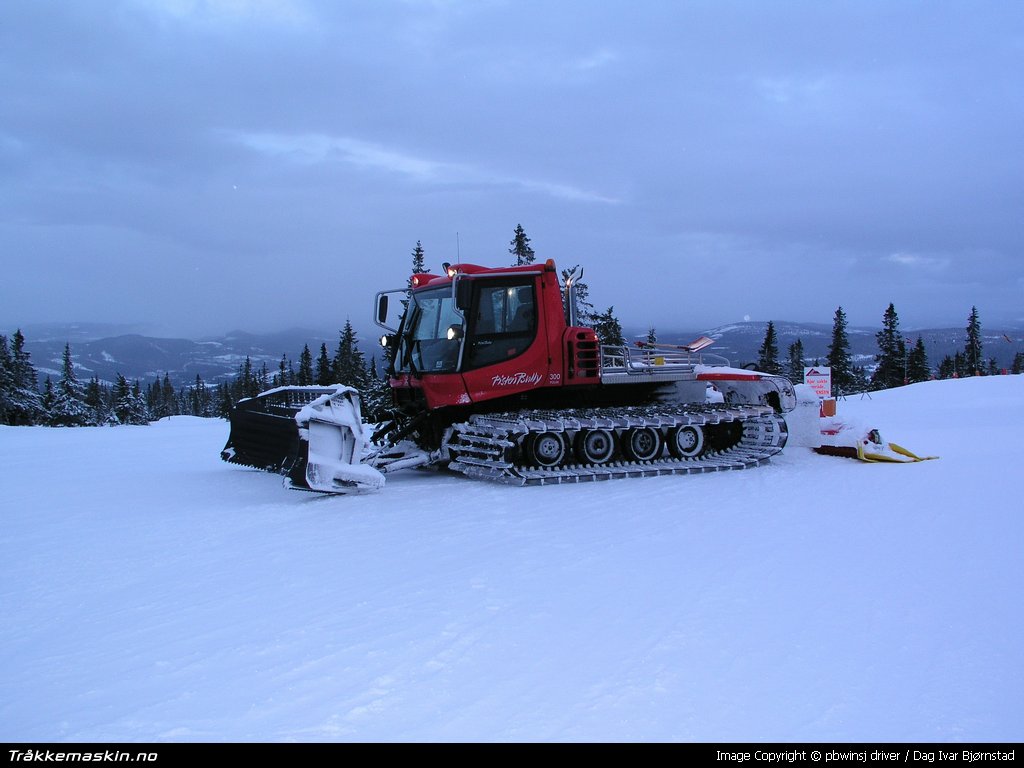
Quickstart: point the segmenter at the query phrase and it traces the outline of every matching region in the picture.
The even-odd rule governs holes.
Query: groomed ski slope
[[[1024,622],[1020,608],[1024,569],[1020,465],[1024,376],[924,383],[839,403],[839,414],[871,423],[889,440],[941,459],[912,465],[869,465],[790,447],[767,467],[748,471],[552,487],[507,488],[442,474],[411,472],[391,477],[382,493],[363,497],[326,497],[285,490],[277,477],[220,462],[227,422],[178,417],[146,427],[72,429],[0,428],[0,510],[0,741],[951,741],[1024,741]]]

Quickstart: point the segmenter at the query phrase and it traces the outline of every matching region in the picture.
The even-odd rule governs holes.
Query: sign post
[[[804,367],[804,383],[808,385],[813,389],[820,399],[831,398],[831,367],[814,366],[816,367]]]
[[[821,401],[821,416],[835,416],[835,401],[832,397],[831,386],[831,367],[814,366],[816,367],[804,367],[804,381],[806,385],[810,386]]]

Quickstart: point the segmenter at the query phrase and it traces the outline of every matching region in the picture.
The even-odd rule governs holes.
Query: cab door
[[[548,353],[546,335],[537,331],[543,326],[542,308],[539,301],[535,276],[514,276],[474,281],[473,294],[470,310],[467,315],[467,331],[462,360],[463,377],[470,400],[475,402],[507,396],[546,385],[548,381]]]

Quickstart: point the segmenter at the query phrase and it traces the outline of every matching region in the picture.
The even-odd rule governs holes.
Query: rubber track
[[[476,478],[519,486],[585,482],[633,477],[692,474],[753,468],[765,464],[784,447],[787,435],[785,420],[770,408],[761,406],[679,405],[652,408],[596,409],[561,411],[530,411],[472,416],[464,423],[455,424],[447,445],[455,457],[448,468]],[[640,427],[666,428],[685,425],[710,425],[740,421],[743,426],[742,438],[735,446],[719,451],[709,451],[697,457],[676,459],[667,453],[661,458],[646,462],[617,461],[599,465],[569,464],[551,468],[527,467],[509,462],[505,456],[530,433],[563,432],[600,428],[618,430]]]

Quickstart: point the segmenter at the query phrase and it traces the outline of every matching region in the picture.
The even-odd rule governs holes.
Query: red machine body
[[[596,333],[590,328],[569,326],[563,293],[553,261],[544,264],[492,269],[470,264],[449,265],[446,275],[418,274],[411,279],[413,300],[397,339],[398,352],[390,382],[398,403],[419,400],[430,410],[475,404],[520,395],[537,389],[593,386],[600,383],[600,345]],[[409,324],[416,323],[415,335],[423,325],[418,297],[433,294],[436,302],[452,295],[451,319],[461,321],[461,332],[453,339],[446,338],[450,324],[442,323],[418,333],[420,342],[450,346],[446,351],[457,364],[444,364],[439,354],[430,358],[443,369],[435,373],[428,364],[422,371],[415,363],[416,349],[410,349]],[[463,307],[455,307],[457,294],[464,296]],[[462,282],[462,290],[452,284]],[[401,391],[416,390],[412,395]]]

